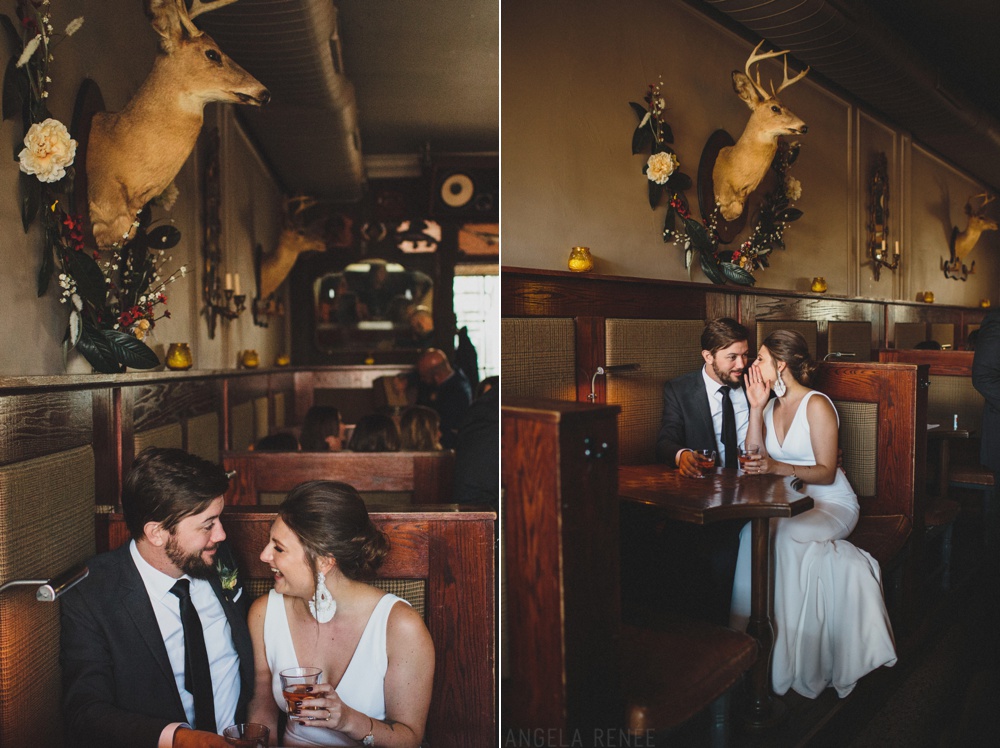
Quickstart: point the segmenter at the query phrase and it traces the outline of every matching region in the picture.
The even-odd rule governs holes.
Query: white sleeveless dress
[[[859,519],[858,500],[843,470],[838,468],[834,482],[829,485],[807,484],[803,490],[814,499],[814,508],[797,516],[770,520],[774,565],[774,620],[775,638],[772,666],[773,691],[781,696],[790,688],[808,698],[816,698],[831,684],[842,698],[848,695],[861,677],[881,666],[893,666],[896,661],[894,641],[884,602],[879,564],[871,555],[846,541]],[[773,399],[764,409],[765,443],[769,457],[794,465],[815,465],[806,406],[810,396],[825,394],[810,390],[800,403],[782,445],[778,443],[773,423]],[[742,531],[734,583],[730,625],[737,630],[745,630],[751,607],[751,541],[749,523]]]
[[[349,706],[377,720],[385,719],[384,679],[387,669],[386,630],[390,610],[396,602],[408,603],[395,595],[385,594],[376,604],[350,662],[336,690],[342,701]],[[281,687],[279,671],[299,666],[292,642],[283,596],[272,589],[269,594],[264,623],[264,643],[266,656],[272,675],[272,690],[275,700],[283,712],[287,710]],[[302,727],[289,719],[282,742],[282,746],[357,746],[359,742],[342,733],[322,727]]]

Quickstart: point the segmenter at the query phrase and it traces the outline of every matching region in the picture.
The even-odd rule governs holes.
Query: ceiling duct
[[[711,9],[781,49],[788,49],[797,60],[864,103],[891,123],[909,132],[913,138],[991,186],[1000,185],[1000,122],[957,91],[948,89],[939,71],[921,57],[860,0],[693,0],[693,6]],[[901,4],[900,12],[905,14],[905,4]]]
[[[286,191],[338,202],[359,201],[363,187],[363,164],[354,88],[343,69],[336,9],[331,0],[242,0],[198,17],[197,25],[211,35],[227,54],[268,87],[272,101],[264,108],[237,107],[238,115]]]

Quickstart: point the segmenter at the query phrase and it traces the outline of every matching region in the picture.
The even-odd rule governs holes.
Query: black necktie
[[[730,387],[724,386],[718,390],[722,397],[722,443],[725,454],[725,467],[734,468],[738,465],[737,452],[737,432],[734,407],[730,397]]]
[[[183,628],[185,648],[185,689],[194,696],[195,719],[195,729],[212,732],[217,732],[214,707],[214,699],[211,674],[202,625],[190,595],[190,582],[186,579],[179,579],[169,591],[180,600],[180,615]]]

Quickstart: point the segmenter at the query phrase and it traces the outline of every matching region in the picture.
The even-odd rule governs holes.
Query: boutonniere
[[[219,578],[222,588],[228,599],[233,600],[233,593],[237,590],[238,584],[238,570],[228,568],[220,559],[216,564],[215,568]]]

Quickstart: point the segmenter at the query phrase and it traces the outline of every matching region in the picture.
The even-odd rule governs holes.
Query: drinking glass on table
[[[265,725],[254,723],[238,723],[225,728],[222,734],[227,743],[238,748],[267,748],[269,741],[269,728]]]
[[[311,697],[312,686],[320,682],[322,670],[316,667],[297,667],[284,670],[279,672],[283,695],[286,701],[287,710],[289,715],[306,699]]]
[[[759,459],[760,453],[759,445],[753,444],[748,444],[744,443],[739,449],[738,460],[741,468],[743,472],[747,472],[747,467],[748,463],[753,462]]]
[[[716,464],[716,450],[706,449],[704,450],[694,450],[695,458],[698,468],[704,473],[714,468]]]

